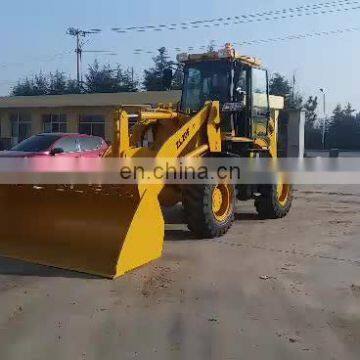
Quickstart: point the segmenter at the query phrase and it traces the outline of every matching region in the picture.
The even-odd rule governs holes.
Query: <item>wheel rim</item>
[[[230,214],[232,210],[232,199],[233,193],[232,189],[230,185],[223,184],[219,184],[213,189],[212,196],[212,211],[214,216],[217,221],[222,222],[227,219]]]
[[[290,185],[286,184],[279,183],[277,186],[277,199],[280,205],[285,206],[288,200],[290,191]]]

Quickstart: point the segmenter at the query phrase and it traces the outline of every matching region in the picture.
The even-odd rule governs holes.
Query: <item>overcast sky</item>
[[[311,33],[351,28],[360,26],[360,9],[355,9],[345,12],[271,20],[245,24],[213,26],[208,28],[137,32],[131,31],[125,34],[115,33],[111,28],[179,23],[189,21],[235,16],[271,10],[278,10],[310,4],[323,3],[332,0],[272,0],[254,0],[250,1],[230,0],[65,0],[58,1],[39,0],[3,0],[0,15],[1,40],[0,45],[0,95],[8,95],[11,86],[19,79],[42,71],[46,72],[58,69],[75,78],[76,66],[74,48],[74,39],[66,35],[66,29],[70,26],[86,29],[93,28],[102,28],[102,33],[91,36],[86,46],[87,50],[112,50],[117,56],[101,55],[97,57],[101,63],[121,64],[125,67],[134,67],[134,71],[141,74],[144,68],[152,63],[151,54],[134,55],[133,50],[139,48],[154,50],[162,46],[171,48],[207,45],[211,39],[218,43],[247,41],[257,39],[265,39],[296,34]],[[237,46],[237,50],[243,53],[260,57],[271,72],[279,72],[291,77],[295,73],[300,91],[305,95],[318,95],[320,86],[327,90],[329,113],[337,103],[351,102],[360,111],[360,40],[360,32],[353,31],[329,36],[313,37],[307,39],[271,42],[258,45]],[[95,58],[94,54],[84,54],[84,70]],[[344,7],[356,7],[359,3]],[[175,50],[171,50],[170,54],[175,56]]]

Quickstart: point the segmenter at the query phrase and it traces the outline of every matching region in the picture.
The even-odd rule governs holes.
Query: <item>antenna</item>
[[[77,28],[71,27],[70,26],[67,30],[67,34],[76,38],[76,48],[75,48],[77,67],[77,82],[79,90],[82,83],[82,75],[81,66],[82,62],[83,46],[86,43],[81,39],[93,34],[97,34],[101,32],[101,29],[97,29],[83,30]]]

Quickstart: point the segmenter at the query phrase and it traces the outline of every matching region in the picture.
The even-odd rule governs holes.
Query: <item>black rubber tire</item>
[[[260,188],[261,195],[255,199],[255,207],[258,214],[260,218],[265,219],[275,219],[285,217],[288,213],[292,205],[293,195],[293,190],[291,185],[289,185],[290,188],[286,203],[285,204],[281,204],[278,199],[277,194],[277,185],[265,185]]]
[[[234,220],[235,202],[235,187],[232,192],[231,210],[225,220],[220,222],[215,218],[212,209],[212,193],[216,185],[208,184],[203,185],[196,184],[192,185],[184,186],[183,191],[183,204],[185,219],[189,229],[197,238],[215,238],[224,235],[230,228]]]

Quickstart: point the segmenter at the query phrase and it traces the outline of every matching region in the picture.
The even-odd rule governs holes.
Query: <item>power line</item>
[[[43,58],[44,57],[27,58],[26,62],[14,62],[0,63],[0,70],[3,69],[14,66],[23,66],[29,64],[27,63],[35,62],[46,63],[51,62],[70,54],[74,52],[74,50],[67,50],[69,51],[65,51]],[[81,52],[86,53],[102,54],[108,56],[113,56],[118,55],[118,54],[110,50],[84,50]]]
[[[310,33],[296,34],[279,37],[269,38],[265,39],[261,39],[246,41],[234,43],[236,45],[256,45],[264,43],[293,40],[300,40],[308,38],[326,36],[346,33],[351,32],[356,32],[360,31],[360,27],[356,27],[352,28],[338,29],[327,31],[316,32]]]
[[[354,27],[350,28],[338,29],[333,30],[316,32],[295,34],[269,38],[261,39],[257,39],[245,41],[237,42],[232,42],[232,44],[241,46],[248,45],[248,46],[255,45],[260,45],[273,42],[285,41],[300,40],[308,38],[312,38],[317,37],[334,35],[360,31],[360,27]],[[170,48],[169,50],[177,52],[184,52],[198,50],[206,50],[208,46],[204,45],[199,46],[179,47]],[[156,50],[135,49],[132,53],[136,55],[147,54],[156,54]],[[220,44],[212,40],[211,45],[220,47],[225,44]]]
[[[6,84],[7,85],[12,84],[16,84],[17,82],[16,81],[4,80],[0,80],[0,84]]]
[[[17,66],[17,67],[26,65],[30,62],[45,62],[45,63],[53,61],[59,58],[69,54],[72,53],[73,49],[69,51],[65,51],[52,55],[47,58],[33,58],[27,59],[26,63],[24,62],[20,62],[4,63],[0,64],[0,69],[5,69],[11,66]],[[19,81],[6,80],[0,80],[0,85],[14,85]]]
[[[70,51],[65,51],[57,53],[48,57],[43,58],[43,57],[28,58],[27,57],[26,62],[16,62],[0,63],[0,69],[4,69],[13,66],[23,66],[29,63],[30,62],[43,62],[45,63],[53,61],[66,55],[70,54],[74,51],[72,50],[68,50]]]
[[[46,63],[54,61],[60,58],[70,54],[73,53],[73,50],[67,50],[69,51],[64,51],[50,56],[46,58],[31,58],[26,60],[28,61],[24,62],[18,62],[0,63],[0,70],[5,69],[9,67],[15,66],[18,67],[27,65],[30,62],[41,62]],[[103,54],[109,56],[114,56],[118,54],[114,52],[109,50],[84,50],[81,52],[86,53]],[[15,84],[18,82],[16,81],[4,80],[0,80],[0,84]]]
[[[356,10],[360,9],[360,2],[357,0],[334,0],[336,1],[305,5],[297,7],[287,8],[276,10],[266,11],[249,14],[244,14],[236,16],[198,20],[176,23],[138,26],[125,27],[127,28],[115,27],[111,29],[120,34],[124,34],[133,32],[142,33],[152,31],[183,30],[205,28],[227,26],[257,22],[289,19],[299,17],[317,15],[321,15]]]

